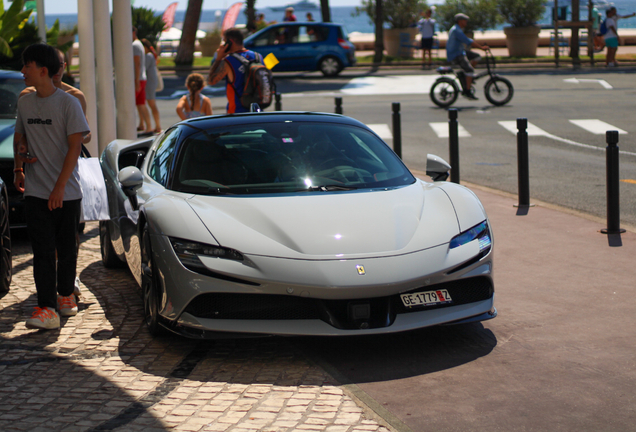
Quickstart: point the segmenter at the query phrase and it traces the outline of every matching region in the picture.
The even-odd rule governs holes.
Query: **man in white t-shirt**
[[[422,12],[422,18],[418,21],[417,26],[421,35],[422,59],[422,68],[430,67],[432,63],[432,51],[433,39],[435,32],[435,27],[436,21],[431,18],[432,13],[432,9],[428,9],[424,12]],[[428,63],[426,63],[426,52],[428,52]]]
[[[617,29],[618,27],[618,19],[634,17],[636,13],[622,16],[617,14],[616,8],[612,6],[606,12],[607,19],[606,17],[605,23],[607,30],[604,36],[606,47],[607,45],[606,67],[615,67],[618,65],[615,58],[617,49],[619,44],[619,38]]]

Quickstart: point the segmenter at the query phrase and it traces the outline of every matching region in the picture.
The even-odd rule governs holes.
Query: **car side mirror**
[[[431,154],[427,154],[426,174],[431,177],[435,181],[444,181],[448,178],[450,173],[451,167],[445,160],[435,155]]]
[[[122,190],[127,197],[129,197],[133,209],[138,210],[136,191],[143,186],[143,175],[137,167],[133,166],[129,166],[120,170],[118,176],[118,180],[121,184]]]

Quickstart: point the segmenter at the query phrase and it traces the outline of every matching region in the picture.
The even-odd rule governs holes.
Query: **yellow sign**
[[[270,70],[280,62],[278,60],[273,53],[269,53],[264,59],[264,65]]]

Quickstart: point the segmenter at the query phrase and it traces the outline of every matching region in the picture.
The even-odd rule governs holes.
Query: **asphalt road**
[[[636,226],[636,123],[632,114],[636,92],[632,70],[574,72],[564,68],[545,72],[501,72],[513,82],[515,94],[511,102],[503,107],[493,107],[483,97],[484,79],[477,82],[478,102],[460,98],[453,107],[459,109],[459,123],[470,136],[460,136],[460,168],[461,180],[513,193],[518,192],[516,136],[498,122],[513,122],[522,117],[541,130],[539,136],[529,136],[531,198],[559,205],[600,217],[606,218],[606,202],[605,135],[602,123],[596,134],[575,125],[571,120],[599,120],[628,133],[620,135],[621,223]],[[368,124],[392,126],[391,102],[401,102],[403,160],[412,168],[424,171],[427,152],[449,159],[448,138],[436,134],[431,124],[448,122],[448,111],[436,107],[429,99],[428,90],[436,77],[435,72],[396,68],[378,71],[367,69],[347,70],[335,79],[325,79],[318,73],[280,74],[276,77],[279,92],[283,95],[283,110],[334,112],[334,96],[343,97],[344,114]],[[169,99],[158,100],[164,128],[178,120],[174,110],[177,96],[185,91],[183,76],[166,79],[166,88],[160,95]],[[212,98],[214,113],[224,113],[225,101],[221,85],[204,90]]]

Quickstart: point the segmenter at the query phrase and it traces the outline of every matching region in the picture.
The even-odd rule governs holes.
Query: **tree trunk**
[[[383,0],[376,0],[376,6],[375,36],[375,43],[374,47],[375,51],[374,56],[374,63],[381,63],[383,56],[384,45],[383,40],[383,23],[384,19],[383,12]]]
[[[320,0],[321,8],[322,21],[325,22],[331,22],[329,0]]]
[[[246,17],[246,23],[247,21],[246,28],[248,29],[249,33],[253,33],[255,31],[256,27],[255,23],[256,19],[255,12],[255,6],[256,0],[246,0],[246,9],[245,13]]]
[[[196,34],[198,27],[202,8],[203,0],[188,0],[188,4],[184,20],[180,42],[176,56],[174,61],[176,65],[193,65]]]

